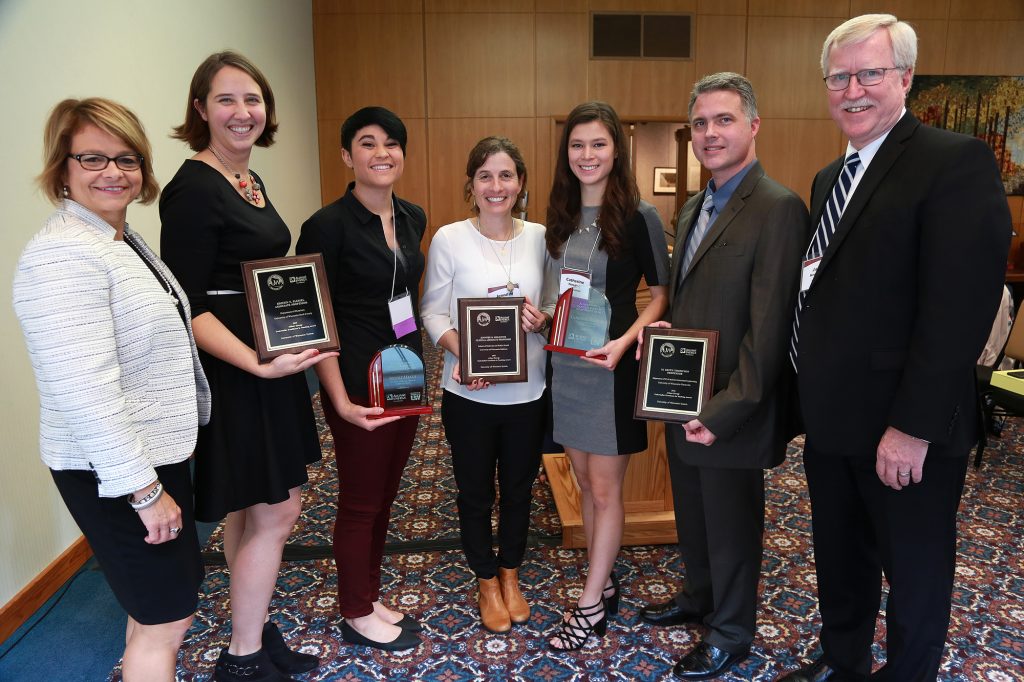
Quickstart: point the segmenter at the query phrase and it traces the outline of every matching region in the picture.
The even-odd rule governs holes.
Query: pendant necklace
[[[247,179],[242,179],[241,174],[229,166],[225,159],[216,149],[211,143],[208,147],[213,154],[225,169],[234,176],[239,188],[243,191],[245,199],[251,204],[258,205],[261,201],[261,185],[256,181],[251,172],[247,172]]]
[[[494,246],[494,241],[489,238],[483,233],[482,226],[478,217],[477,226],[477,231],[485,240],[489,245],[498,263],[507,276],[506,290],[510,293],[514,292],[516,286],[512,278],[511,273],[514,257],[514,248],[509,254],[509,260],[507,269]],[[515,220],[513,217],[512,225],[501,249],[501,253],[504,253],[515,233]]]

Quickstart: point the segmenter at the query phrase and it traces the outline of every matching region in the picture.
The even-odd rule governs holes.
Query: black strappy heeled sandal
[[[618,614],[620,591],[620,585],[617,577],[613,571],[610,575],[611,585],[603,589],[602,594],[602,598],[605,605],[607,617],[610,620],[616,617]]]
[[[604,636],[607,630],[607,615],[604,598],[595,605],[583,607],[579,606],[572,609],[567,619],[560,624],[559,630],[554,636],[562,646],[556,646],[549,640],[548,644],[549,648],[555,651],[571,651],[581,649],[593,634]],[[591,622],[591,618],[600,614],[600,618],[595,622]]]

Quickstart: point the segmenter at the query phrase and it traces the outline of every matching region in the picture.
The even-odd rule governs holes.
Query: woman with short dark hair
[[[426,215],[420,207],[394,195],[394,185],[403,174],[407,133],[403,122],[392,112],[382,107],[366,107],[352,114],[341,127],[342,159],[356,177],[342,197],[313,214],[303,225],[295,250],[299,253],[322,253],[342,349],[341,356],[317,365],[324,413],[333,435],[339,485],[339,498],[334,533],[334,552],[338,574],[339,611],[345,619],[340,629],[346,642],[387,650],[404,650],[419,646],[422,627],[413,617],[388,608],[381,599],[381,566],[390,513],[414,440],[418,423],[417,416],[376,418],[384,409],[369,407],[368,370],[373,356],[385,346],[399,343],[422,355],[417,301],[424,260],[419,246],[426,229]]]

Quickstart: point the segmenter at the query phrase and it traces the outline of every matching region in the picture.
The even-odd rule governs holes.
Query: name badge
[[[406,335],[417,330],[416,322],[413,313],[411,299],[411,295],[407,292],[388,302],[389,312],[393,328],[395,332],[396,338],[401,338]]]
[[[800,291],[804,292],[808,290],[812,283],[822,258],[819,255],[819,257],[803,261]]]
[[[515,297],[522,297],[519,284],[510,282],[509,284],[493,287],[489,287],[487,290],[487,297],[490,298]]]
[[[591,273],[567,268],[562,268],[561,271],[559,289],[559,295],[571,288],[573,292],[572,296],[574,299],[589,300],[589,295],[591,283]]]

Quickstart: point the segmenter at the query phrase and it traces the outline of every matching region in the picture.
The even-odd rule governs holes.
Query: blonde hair
[[[141,203],[148,204],[158,197],[160,189],[153,172],[151,157],[151,148],[143,126],[135,114],[119,103],[103,98],[89,98],[81,100],[67,99],[57,104],[51,112],[46,124],[43,141],[44,169],[37,179],[38,185],[50,201],[56,204],[61,199],[66,177],[66,165],[71,149],[71,138],[85,126],[90,124],[120,139],[136,153],[142,156],[142,187],[138,198]]]
[[[893,66],[906,70],[915,68],[917,53],[917,35],[912,27],[891,14],[867,14],[850,19],[834,29],[825,40],[821,56],[821,65],[823,76],[828,76],[828,60],[830,52],[833,47],[851,43],[856,44],[867,40],[877,29],[886,29],[889,35],[892,48]]]

